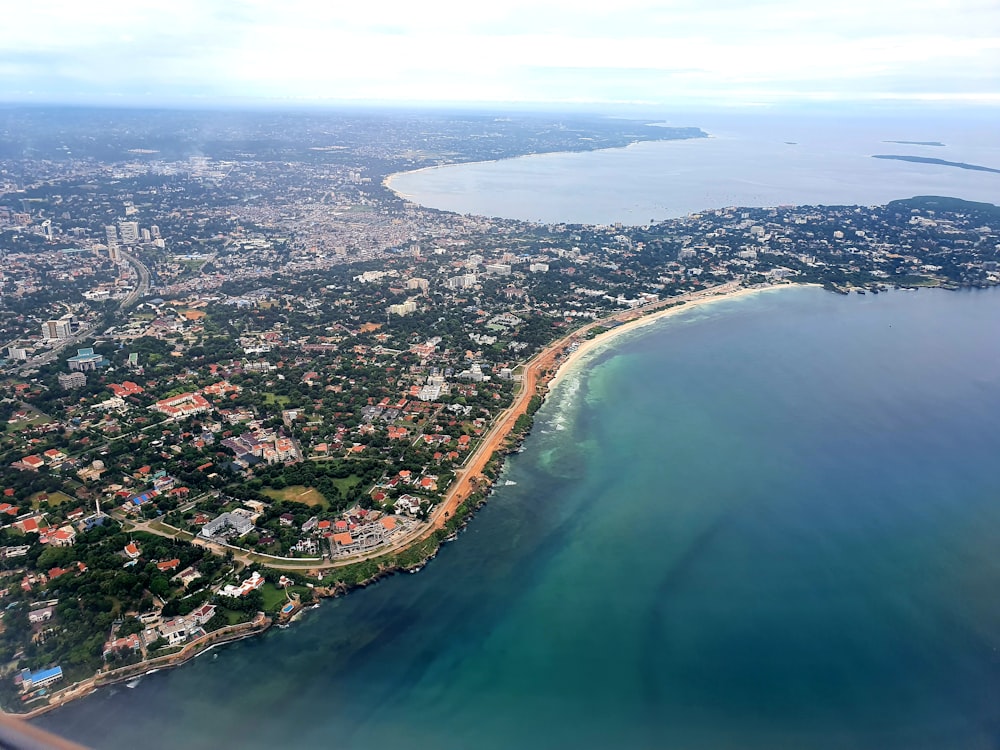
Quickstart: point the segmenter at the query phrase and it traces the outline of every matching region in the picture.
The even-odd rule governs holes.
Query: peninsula
[[[0,451],[0,593],[3,605],[1,701],[7,710],[41,712],[98,687],[188,660],[211,646],[285,623],[313,603],[400,570],[418,570],[486,499],[507,452],[517,449],[556,374],[578,362],[588,347],[682,306],[778,284],[814,283],[840,293],[873,293],[892,287],[997,285],[998,208],[927,196],[873,207],[728,208],[640,226],[546,225],[441,212],[414,205],[385,187],[390,174],[423,166],[549,150],[610,147],[646,138],[699,137],[697,129],[672,130],[623,120],[371,115],[234,116],[215,143],[186,139],[199,128],[199,113],[124,116],[119,129],[94,142],[85,115],[68,124],[27,109],[12,116],[33,137],[5,142],[0,188],[0,341],[3,351]]]
[[[916,163],[937,165],[957,168],[966,170],[996,173],[1000,174],[1000,169],[979,165],[971,164],[963,162],[956,162],[936,158],[911,155],[872,155],[874,159],[895,160]]]

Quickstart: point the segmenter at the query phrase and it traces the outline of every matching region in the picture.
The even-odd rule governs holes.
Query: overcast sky
[[[1000,105],[1000,0],[685,0],[653,2],[642,0],[513,0],[446,2],[439,0],[307,0],[28,0],[5,4],[0,35],[0,100],[159,102],[253,100],[322,101],[638,103],[742,106],[808,101],[941,100]]]

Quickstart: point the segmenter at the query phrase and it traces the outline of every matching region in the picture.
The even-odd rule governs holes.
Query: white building
[[[417,308],[417,304],[415,299],[408,299],[406,302],[392,305],[387,310],[392,314],[403,316],[416,312]]]
[[[72,325],[73,317],[70,313],[57,320],[48,320],[42,327],[42,335],[45,340],[53,340],[69,338],[72,334]]]
[[[139,229],[138,222],[130,221],[120,222],[121,242],[126,245],[132,245],[138,242],[139,238]]]

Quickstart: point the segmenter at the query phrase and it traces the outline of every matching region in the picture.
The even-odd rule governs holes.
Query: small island
[[[931,146],[929,147],[943,147],[947,145],[939,141],[923,141],[901,140],[885,140],[884,143],[888,143],[904,145]]]
[[[881,155],[873,155],[872,158],[878,159],[893,160],[952,167],[966,170],[987,172],[994,173],[1000,173],[1000,169],[961,162],[956,162],[944,160],[936,158],[910,155]]]

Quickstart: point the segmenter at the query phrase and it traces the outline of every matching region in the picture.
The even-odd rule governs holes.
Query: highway
[[[123,300],[120,306],[120,310],[125,310],[133,305],[149,292],[151,275],[147,266],[135,256],[120,249],[119,253],[120,257],[130,264],[136,272],[138,278],[138,282],[135,289]]]
[[[26,375],[31,369],[36,369],[53,361],[62,350],[75,345],[85,340],[93,334],[94,326],[92,325],[81,329],[68,338],[53,341],[49,351],[26,362],[17,369],[18,375]],[[120,257],[131,265],[137,276],[138,281],[135,287],[121,302],[119,310],[123,311],[134,305],[149,292],[151,275],[147,266],[135,256],[124,251],[119,251]]]

